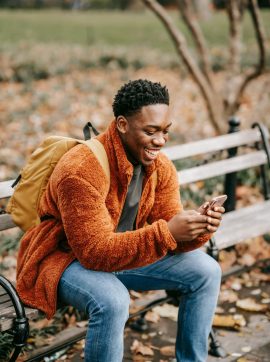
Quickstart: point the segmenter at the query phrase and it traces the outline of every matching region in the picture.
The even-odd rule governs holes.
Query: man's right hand
[[[190,241],[196,238],[200,235],[204,233],[209,233],[209,223],[208,221],[209,217],[200,214],[194,210],[190,210],[188,211],[183,211],[180,213],[175,215],[168,223],[168,227],[172,235],[177,242],[186,241]]]

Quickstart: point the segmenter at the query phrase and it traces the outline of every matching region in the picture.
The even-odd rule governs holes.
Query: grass
[[[113,46],[122,46],[126,47],[141,46],[154,48],[168,52],[174,52],[172,43],[160,22],[155,15],[148,11],[140,13],[124,12],[110,11],[112,12],[92,11],[79,12],[69,11],[55,10],[0,10],[0,40],[1,44],[15,44],[23,42],[91,45],[104,46],[108,45]],[[226,15],[222,12],[217,12],[206,22],[202,22],[202,27],[205,33],[207,39],[212,46],[220,46],[227,43],[228,35],[228,25]],[[244,38],[248,45],[254,43],[254,35],[249,16],[246,13],[244,25]],[[263,10],[262,15],[269,40],[270,28],[270,10]],[[182,30],[186,33],[186,30],[183,24],[179,19],[178,13],[174,12],[172,15]]]

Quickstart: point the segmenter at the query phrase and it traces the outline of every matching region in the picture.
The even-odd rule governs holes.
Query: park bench
[[[228,196],[225,206],[227,212],[224,216],[219,229],[207,245],[207,252],[218,260],[218,252],[225,248],[231,247],[242,241],[265,234],[270,232],[270,212],[269,169],[270,163],[269,136],[267,128],[261,124],[254,124],[252,128],[239,131],[239,122],[232,117],[228,134],[211,138],[165,148],[164,153],[179,167],[180,162],[179,180],[183,189],[192,183],[203,181],[224,175],[224,191]],[[0,275],[0,333],[7,331],[14,335],[13,344],[15,348],[11,360],[15,361],[28,336],[28,319],[37,317],[38,311],[22,305],[14,287],[6,278]],[[263,201],[237,209],[235,193],[237,182],[237,172],[252,168],[260,171],[260,176],[262,183],[262,189]],[[42,348],[30,355],[28,361],[33,361],[49,355],[83,338],[87,328],[71,327],[59,333],[56,342]],[[144,318],[146,311],[158,304],[169,302],[175,303],[179,302],[179,296],[168,292],[164,297],[154,301],[138,312],[130,315],[133,321],[136,316],[134,327],[143,330],[147,327]],[[0,199],[8,199],[12,194],[13,190],[11,186],[13,180],[0,182]],[[9,215],[2,210],[0,217],[0,231],[15,227]],[[211,353],[217,356],[222,356],[223,352],[211,331]],[[180,163],[190,157],[195,158],[196,164],[190,165]]]

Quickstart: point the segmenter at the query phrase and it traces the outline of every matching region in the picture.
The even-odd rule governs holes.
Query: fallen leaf
[[[250,266],[254,264],[256,262],[256,258],[252,255],[248,253],[244,253],[246,254],[243,254],[241,258],[238,259],[238,263],[242,265]]]
[[[216,315],[214,316],[213,325],[215,327],[219,327],[230,328],[238,330],[240,328],[245,326],[246,325],[246,321],[244,317],[242,315],[236,314],[234,315]]]
[[[270,281],[270,275],[265,274],[257,270],[252,270],[250,273],[250,275],[253,280],[260,281]]]
[[[169,345],[171,346],[164,346],[160,348],[160,353],[165,356],[172,357],[176,356],[175,355],[175,346],[173,345]]]
[[[227,270],[235,263],[237,259],[235,250],[230,251],[222,250],[221,250],[219,254],[219,260],[221,268],[223,272]]]
[[[37,321],[31,321],[30,324],[32,329],[42,329],[49,326],[53,324],[53,319],[49,320],[45,318],[43,319],[41,319]]]
[[[245,346],[241,348],[241,352],[242,351],[246,353],[250,352],[252,350],[251,346]]]
[[[153,356],[154,354],[153,350],[148,346],[145,345],[141,342],[137,340],[134,340],[132,345],[131,348],[130,347],[132,353],[136,354],[140,354],[144,356]]]
[[[238,281],[236,281],[231,284],[231,288],[235,291],[238,291],[242,289],[242,284]]]
[[[255,289],[251,291],[250,294],[253,295],[260,295],[262,291],[260,290],[262,289]]]
[[[175,306],[168,304],[167,305],[166,303],[161,306],[154,307],[153,310],[155,312],[161,317],[169,318],[170,319],[174,321],[177,321],[178,317],[178,308]]]
[[[219,302],[222,303],[226,302],[231,303],[236,302],[238,299],[238,294],[231,290],[226,289],[221,291],[219,295]]]
[[[131,296],[135,298],[141,298],[142,295],[143,294],[136,291],[131,290],[130,293]]]
[[[224,308],[220,307],[222,306],[217,306],[216,309],[215,313],[220,314],[221,314],[225,312]]]
[[[145,316],[146,321],[154,323],[157,323],[160,319],[160,315],[155,311],[148,311],[146,315]]]
[[[267,307],[269,306],[257,303],[254,299],[250,298],[246,298],[246,299],[239,300],[235,303],[237,307],[247,311],[254,312],[260,312],[265,311],[269,308]]]

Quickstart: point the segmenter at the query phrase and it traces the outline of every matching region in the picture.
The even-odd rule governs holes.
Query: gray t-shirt
[[[133,176],[129,186],[126,198],[122,212],[117,229],[117,232],[122,232],[134,229],[139,203],[141,197],[142,191],[142,187],[144,172],[142,165],[134,165]]]

